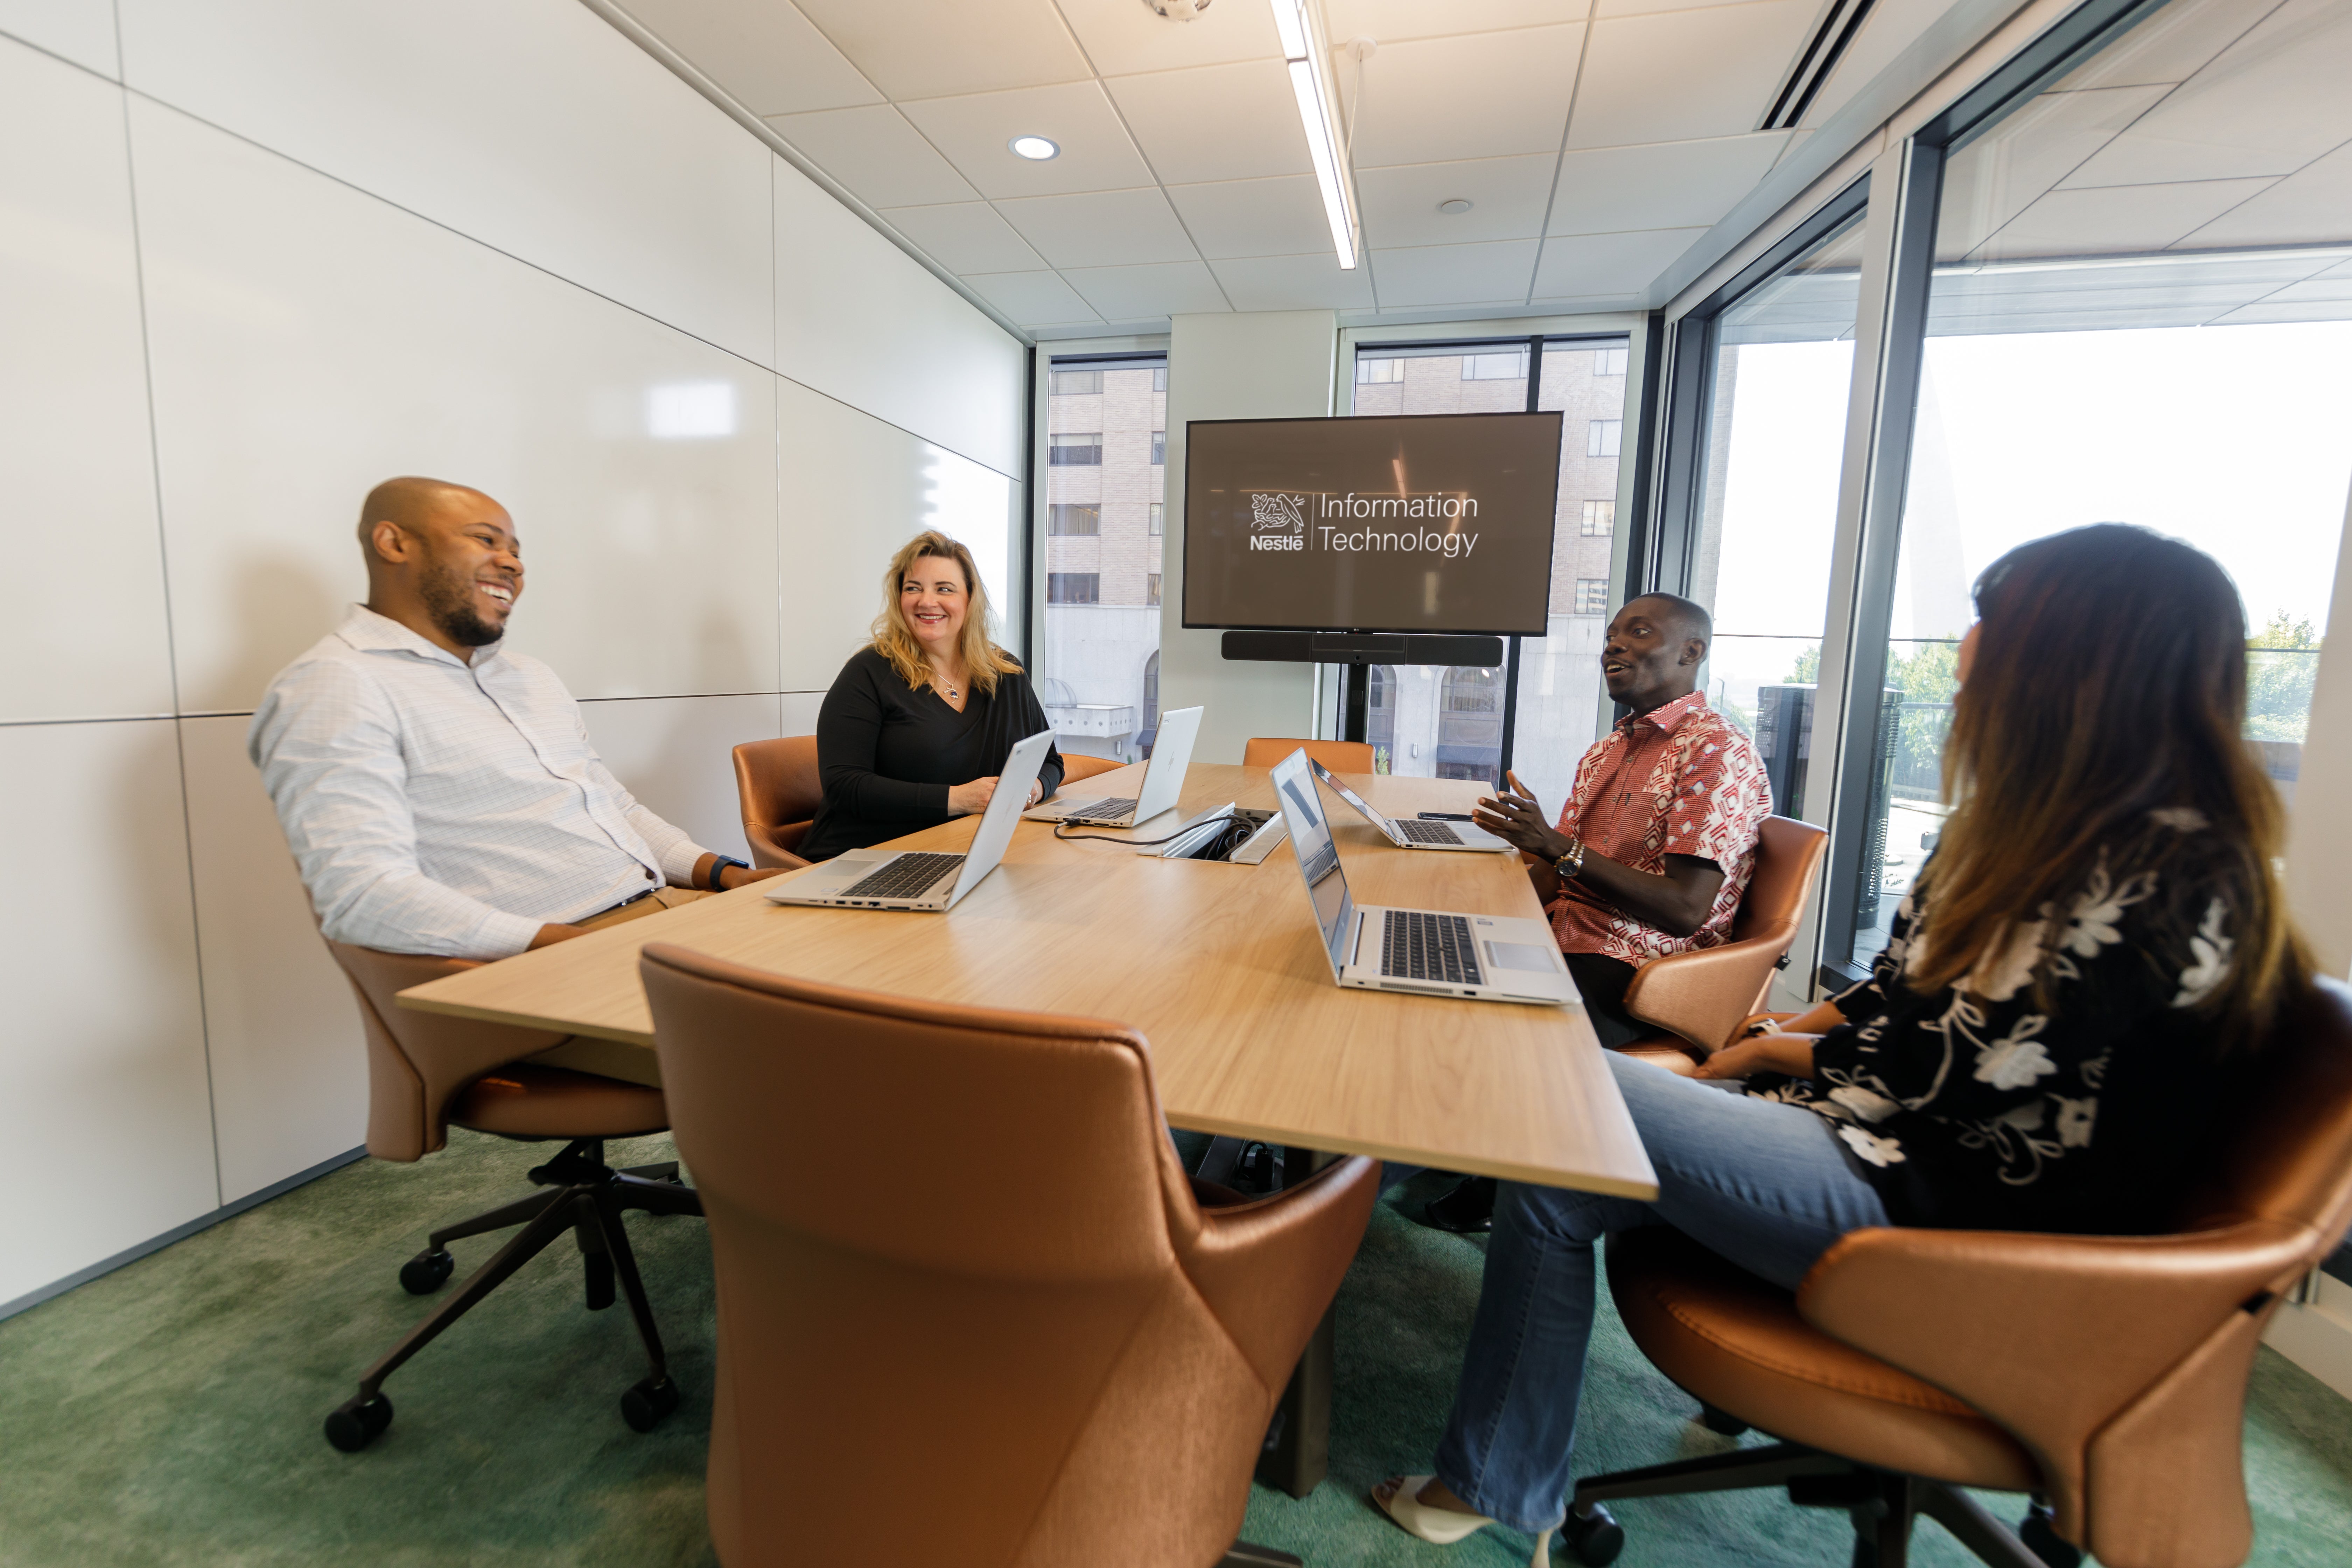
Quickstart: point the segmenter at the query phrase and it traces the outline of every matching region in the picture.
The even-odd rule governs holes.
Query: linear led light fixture
[[[1340,139],[1323,68],[1328,53],[1319,24],[1308,0],[1273,0],[1273,12],[1340,268],[1352,270],[1358,264],[1359,227],[1346,166],[1340,153]]]

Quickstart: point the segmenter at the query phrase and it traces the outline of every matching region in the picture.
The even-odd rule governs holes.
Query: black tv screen
[[[1541,412],[1189,422],[1186,427],[1182,625],[1201,628],[1542,636],[1546,633],[1563,415]]]

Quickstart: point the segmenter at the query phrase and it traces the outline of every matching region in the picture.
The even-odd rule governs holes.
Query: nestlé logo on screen
[[[1304,548],[1305,517],[1307,500],[1306,496],[1277,492],[1251,494],[1253,535],[1249,546],[1255,551],[1297,551]]]

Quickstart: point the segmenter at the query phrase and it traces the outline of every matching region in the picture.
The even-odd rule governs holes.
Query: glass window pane
[[[1974,575],[2016,544],[2092,521],[2131,521],[2184,540],[2214,556],[2239,584],[2254,647],[2248,730],[2284,790],[2294,789],[2351,477],[2352,207],[2342,199],[2343,153],[2325,157],[2318,121],[2242,107],[2311,104],[2311,81],[2352,79],[2352,20],[2314,26],[2284,10],[2247,29],[2248,10],[2230,0],[2178,0],[1950,157],[1945,174],[1888,652],[1881,749],[1852,956],[1860,963],[1884,947],[1886,921],[1936,835],[1956,641],[1970,619]]]
[[[1048,374],[1045,535],[1039,542],[1047,592],[1034,649],[1040,696],[1064,751],[1132,760],[1141,755],[1156,725],[1156,657],[1160,643],[1164,468],[1160,465],[1166,406],[1164,363],[1129,360],[1055,364]]]

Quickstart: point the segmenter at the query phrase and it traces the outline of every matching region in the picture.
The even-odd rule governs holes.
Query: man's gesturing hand
[[[1474,805],[1473,823],[1521,849],[1549,862],[1568,852],[1570,841],[1546,823],[1540,805],[1512,773],[1506,774],[1510,790],[1496,796],[1480,798]]]

